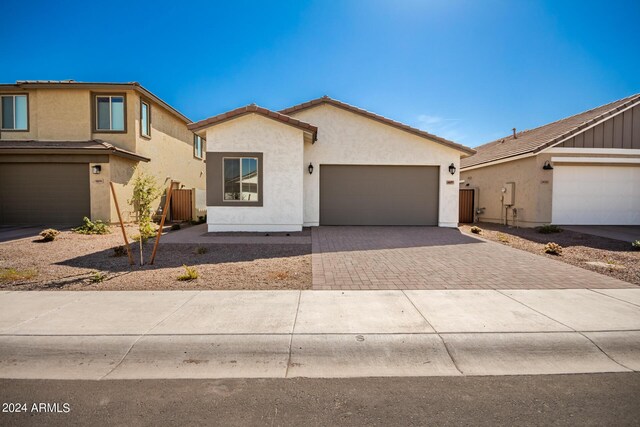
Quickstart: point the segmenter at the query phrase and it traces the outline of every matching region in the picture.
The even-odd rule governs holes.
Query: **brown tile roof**
[[[105,141],[96,139],[87,141],[49,141],[27,140],[0,140],[0,152],[15,152],[19,153],[22,150],[40,151],[79,154],[95,153],[102,154],[110,154],[146,162],[150,162],[149,158],[141,156],[133,152],[119,148]]]
[[[640,101],[640,93],[566,118],[536,128],[515,133],[517,138],[510,135],[477,147],[476,154],[461,161],[461,168],[469,167],[524,154],[536,153],[580,132],[586,128],[607,118],[619,111],[628,107]]]
[[[317,127],[284,114],[283,114],[252,104],[247,106],[242,107],[202,120],[188,125],[188,128],[193,131],[197,131],[247,114],[258,114],[266,117],[298,128],[313,134],[314,141],[317,134]]]
[[[326,103],[366,117],[371,119],[397,128],[408,132],[418,136],[423,137],[463,152],[469,155],[474,154],[475,150],[470,148],[427,132],[396,121],[340,101],[334,99],[327,96],[319,98],[293,106],[280,111],[283,114],[290,114]]]
[[[0,84],[0,90],[38,89],[38,88],[47,89],[73,88],[80,89],[113,90],[134,90],[158,104],[167,110],[185,123],[191,123],[190,119],[173,107],[145,88],[139,82],[80,82],[73,80],[20,80],[13,84]]]

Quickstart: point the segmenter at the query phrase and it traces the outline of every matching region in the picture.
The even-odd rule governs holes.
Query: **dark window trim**
[[[200,137],[201,143],[201,156],[196,155],[196,138],[200,136],[194,133],[193,142],[192,147],[193,145],[193,157],[199,160],[203,160],[204,159],[205,149],[205,144],[206,140],[204,138]]]
[[[128,108],[127,92],[91,92],[91,118],[92,123],[91,125],[92,133],[117,134],[126,134],[128,131],[128,118],[127,114]],[[124,99],[124,108],[123,106],[124,114],[124,130],[103,130],[97,128],[97,96],[122,96]]]
[[[264,203],[264,179],[263,152],[207,152],[206,172],[206,192],[207,206],[262,207]],[[223,158],[258,158],[258,201],[246,201],[224,200],[224,181]]]
[[[151,102],[144,98],[140,97],[140,103],[139,118],[140,122],[139,131],[140,137],[147,139],[151,139],[151,121],[152,123],[151,116]],[[148,130],[149,134],[145,135],[142,131],[142,112],[143,104],[147,105]]]
[[[2,123],[1,124],[2,116],[0,115],[0,132],[30,132],[30,122],[31,124],[30,115],[30,105],[29,92],[23,93],[0,93],[0,97],[3,96],[27,96],[27,129],[1,129]],[[0,114],[2,109],[1,102],[0,104]]]

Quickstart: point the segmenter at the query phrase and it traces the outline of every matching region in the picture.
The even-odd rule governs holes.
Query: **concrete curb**
[[[575,332],[456,334],[419,333],[415,334],[292,334],[97,336],[0,336],[0,378],[79,379],[260,378],[312,377],[321,378],[400,376],[521,375],[640,371],[640,331],[623,332],[599,332],[585,335]]]

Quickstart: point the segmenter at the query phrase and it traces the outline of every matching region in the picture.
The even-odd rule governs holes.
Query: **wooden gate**
[[[173,189],[171,197],[171,221],[188,221],[192,219],[192,189]]]
[[[459,194],[459,223],[473,223],[474,219],[474,189],[460,189]]]

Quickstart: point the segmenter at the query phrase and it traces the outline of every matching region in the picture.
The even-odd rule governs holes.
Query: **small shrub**
[[[90,281],[93,283],[100,283],[104,281],[107,275],[101,272],[97,271],[98,272],[94,272],[90,278]]]
[[[37,276],[37,272],[31,269],[23,270],[12,268],[2,268],[0,271],[0,283],[8,282],[12,282],[32,279]]]
[[[537,228],[538,233],[545,234],[560,233],[558,232],[564,231],[560,227],[556,225],[547,224]]]
[[[191,267],[184,265],[183,266],[185,270],[185,273],[179,276],[178,275],[178,280],[181,281],[189,281],[194,280],[198,278],[198,273],[195,267]]]
[[[174,231],[179,230],[181,229],[181,225],[177,223],[171,226],[171,230]]]
[[[482,233],[482,229],[480,227],[476,226],[472,226],[470,230],[473,234],[480,234]]]
[[[131,236],[131,239],[136,242],[139,242],[142,238],[142,243],[146,243],[148,239],[154,236],[153,234],[149,236],[141,236],[140,234],[136,234],[136,235]]]
[[[113,248],[114,255],[113,253],[114,258],[115,257],[121,257],[127,255],[127,251],[126,246],[122,245],[120,245]]]
[[[83,219],[83,225],[72,229],[72,231],[79,234],[90,235],[103,235],[108,234],[111,232],[108,225],[100,220],[92,221],[89,218],[85,217]]]
[[[195,249],[195,253],[199,255],[201,255],[207,253],[207,248],[205,247],[198,247]]]
[[[42,236],[42,240],[45,242],[49,242],[55,240],[55,239],[60,233],[58,230],[49,228],[51,229],[46,229],[41,232],[39,236]]]
[[[497,233],[497,237],[496,235],[498,241],[505,243],[509,242],[509,240],[508,236],[502,233]]]
[[[558,244],[553,242],[548,242],[544,247],[544,252],[548,254],[561,256],[563,248]]]
[[[631,243],[632,249],[635,250],[640,250],[640,240],[636,240],[632,242]]]

